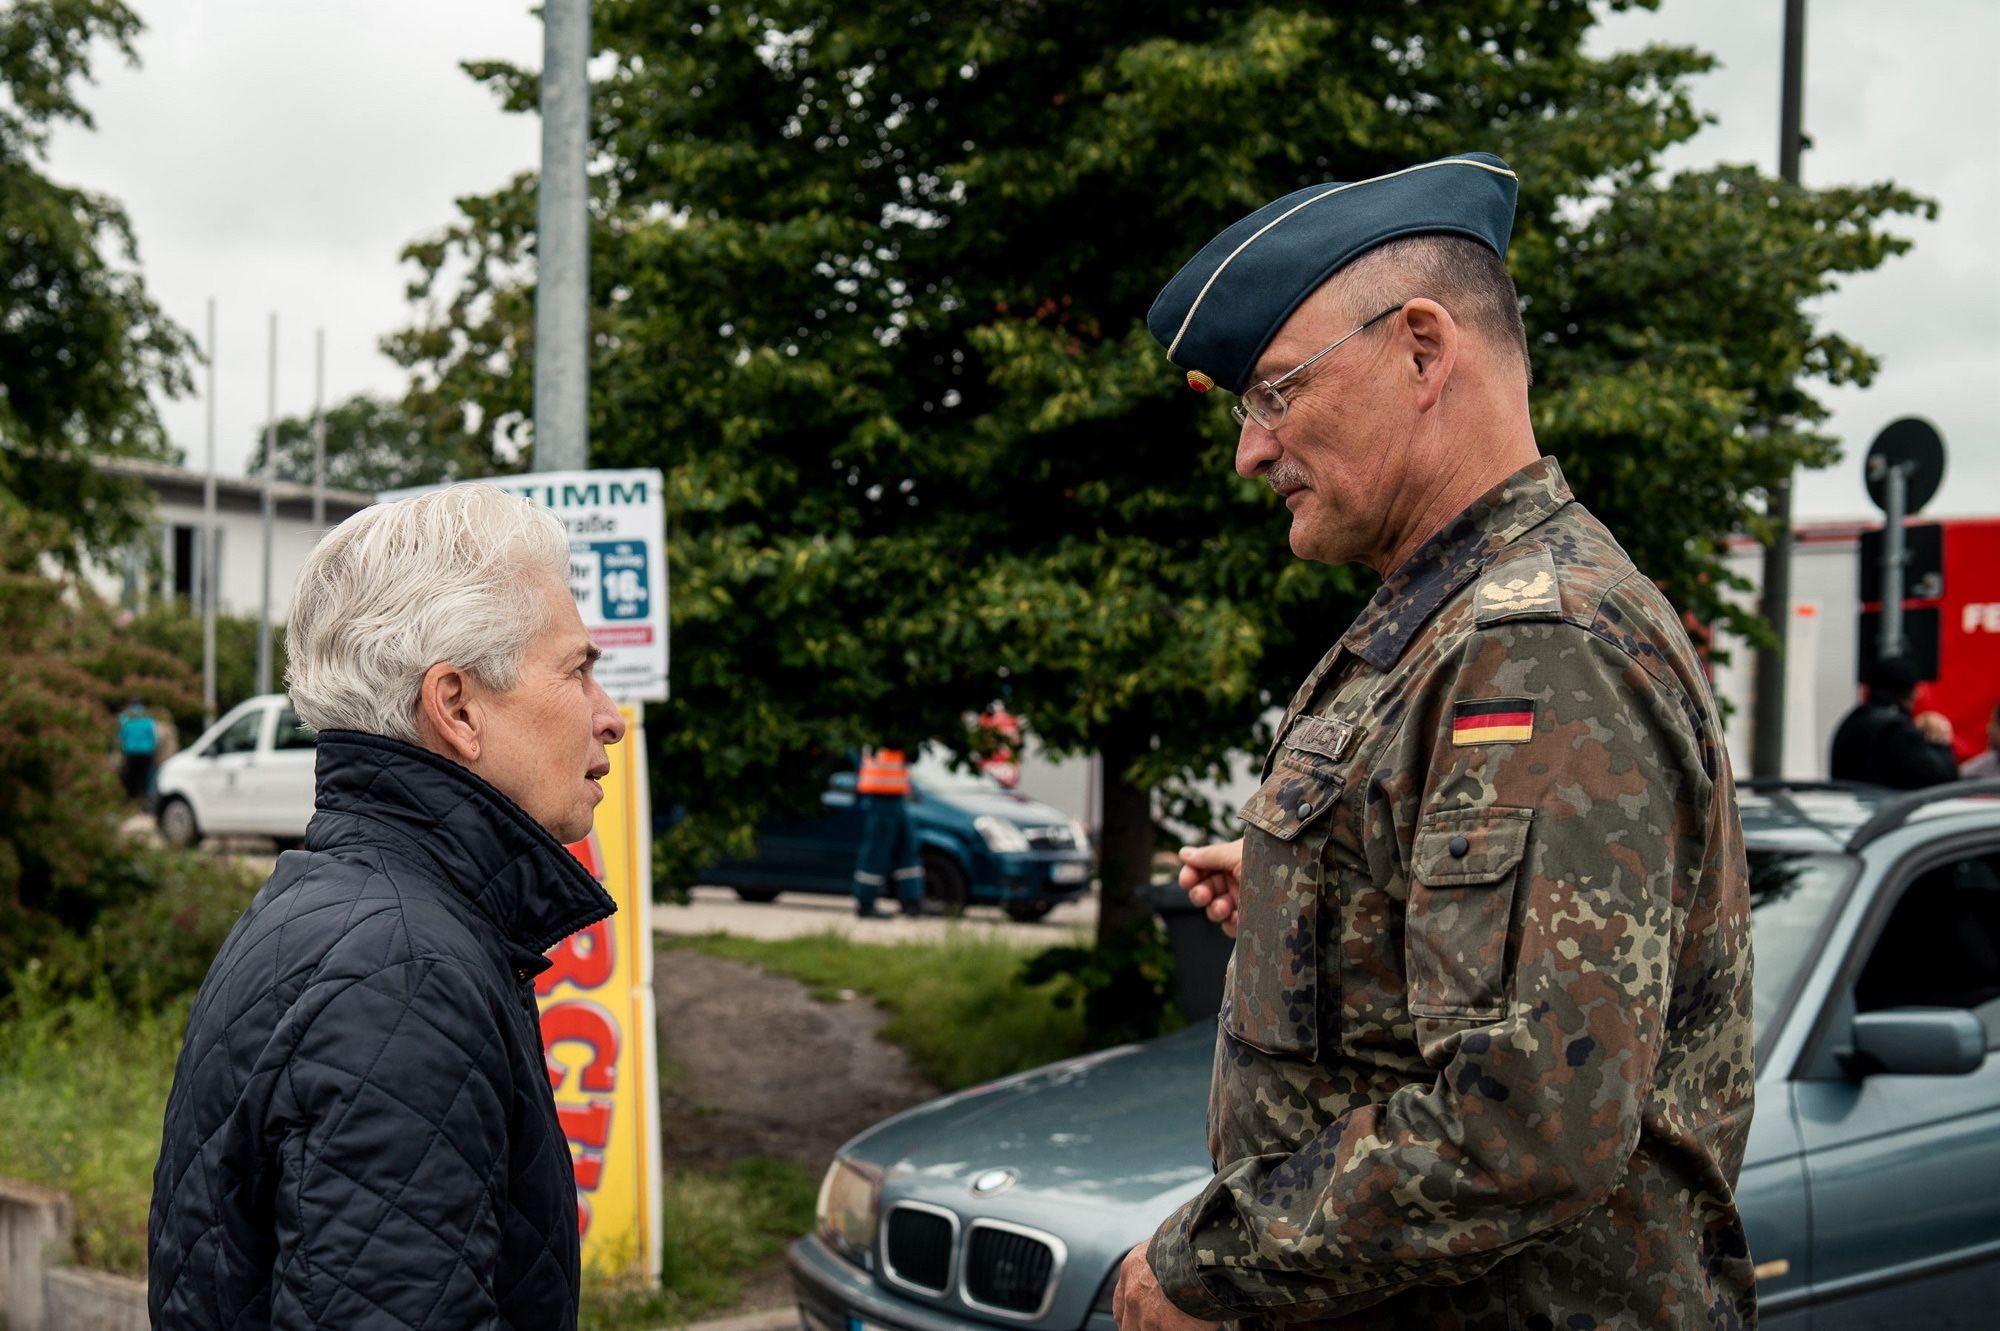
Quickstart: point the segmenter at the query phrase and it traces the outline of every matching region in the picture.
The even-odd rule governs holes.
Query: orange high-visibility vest
[[[908,767],[904,752],[895,748],[864,751],[856,788],[859,794],[890,795],[906,795],[911,791]]]

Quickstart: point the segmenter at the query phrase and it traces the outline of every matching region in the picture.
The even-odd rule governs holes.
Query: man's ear
[[[1426,412],[1436,405],[1453,370],[1460,341],[1460,332],[1449,312],[1434,300],[1419,297],[1404,304],[1399,322],[1403,325],[1403,351],[1416,393],[1416,407]]]
[[[467,766],[474,766],[480,757],[483,713],[475,683],[465,671],[448,662],[439,662],[427,669],[421,684],[418,705],[419,730],[431,750]]]

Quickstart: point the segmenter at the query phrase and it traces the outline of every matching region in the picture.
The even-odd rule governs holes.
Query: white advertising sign
[[[622,701],[664,701],[668,696],[668,579],[664,545],[665,513],[661,472],[655,468],[532,473],[490,478],[486,482],[553,511],[570,534],[570,587],[585,626],[603,653],[595,674],[608,693]],[[378,499],[391,502],[440,487],[424,487],[381,494]]]

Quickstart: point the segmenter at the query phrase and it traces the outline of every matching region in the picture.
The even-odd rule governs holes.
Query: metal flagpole
[[[541,82],[542,158],[538,187],[537,280],[535,303],[533,471],[579,470],[587,466],[588,338],[588,140],[590,19],[588,0],[545,0],[545,56]]]
[[[269,323],[267,418],[265,430],[265,457],[261,480],[262,512],[262,575],[256,674],[258,694],[271,692],[272,672],[272,630],[271,619],[274,504],[272,481],[276,458],[278,316],[273,310]]]
[[[207,304],[206,467],[204,481],[204,507],[202,543],[203,601],[203,706],[204,727],[214,724],[218,712],[216,649],[216,619],[218,599],[220,537],[217,525],[216,436],[216,362],[217,358],[216,301],[211,297]]]
[[[313,432],[314,454],[313,505],[313,525],[316,530],[325,527],[325,418],[324,405],[325,347],[324,328],[316,329],[316,347],[315,398]]]

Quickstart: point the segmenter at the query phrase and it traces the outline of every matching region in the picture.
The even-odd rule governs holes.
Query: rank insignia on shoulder
[[[1198,370],[1189,370],[1186,374],[1186,380],[1189,388],[1198,393],[1206,393],[1214,387],[1214,381],[1211,376]]]
[[[1460,702],[1453,705],[1452,740],[1453,746],[1469,746],[1496,743],[1519,743],[1529,741],[1534,734],[1535,706],[1533,700],[1522,698],[1500,698]]]
[[[1488,582],[1481,587],[1480,596],[1483,603],[1492,609],[1506,611],[1538,608],[1553,604],[1554,578],[1545,570],[1536,572],[1531,578],[1497,579]]]

